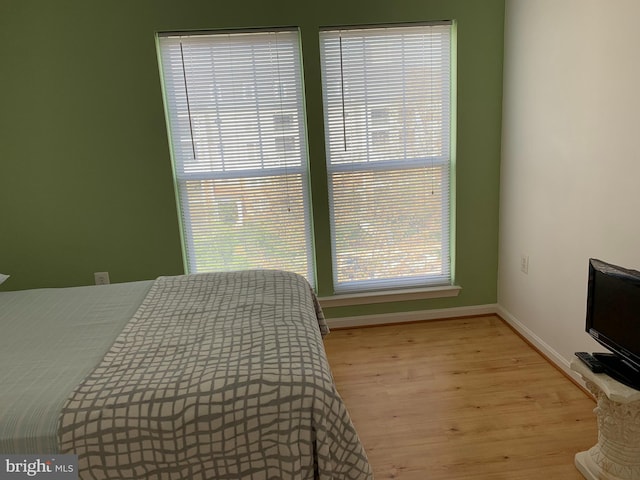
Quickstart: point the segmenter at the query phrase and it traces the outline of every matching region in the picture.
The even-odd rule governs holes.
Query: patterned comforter
[[[81,479],[311,479],[369,479],[373,476],[364,451],[344,405],[335,388],[321,338],[328,330],[316,299],[305,279],[289,272],[255,270],[251,271],[157,278],[145,300],[96,369],[75,389],[62,411],[59,430],[61,453],[77,453]]]

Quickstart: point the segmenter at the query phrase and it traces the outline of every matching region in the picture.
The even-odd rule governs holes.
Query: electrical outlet
[[[110,283],[109,274],[108,272],[94,272],[95,284],[98,285],[105,285]]]
[[[522,273],[527,274],[528,274],[529,264],[529,256],[522,253],[521,257],[520,266]]]

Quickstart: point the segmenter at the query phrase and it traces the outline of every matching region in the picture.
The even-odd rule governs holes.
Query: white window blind
[[[449,209],[450,187],[451,24],[434,25],[335,29],[325,30],[320,33],[326,143],[333,250],[334,290],[340,292],[414,286],[443,285],[451,283]]]
[[[298,31],[254,32],[159,36],[159,46],[172,151],[188,272],[223,271],[250,268],[277,268],[297,272],[313,283],[310,212],[307,172],[307,152],[304,122],[301,64]]]

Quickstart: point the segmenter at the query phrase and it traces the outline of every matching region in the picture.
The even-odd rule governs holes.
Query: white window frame
[[[436,24],[416,25],[403,25],[327,28],[321,29],[320,38],[323,83],[323,94],[331,231],[334,290],[336,294],[405,288],[452,285],[451,237],[453,230],[451,226],[451,116],[452,97],[451,86],[452,64],[452,22],[440,22]],[[347,205],[338,206],[334,196],[337,176],[351,173],[358,175],[365,171],[383,173],[395,170],[413,168],[442,169],[443,177],[442,193],[439,204],[442,231],[438,254],[439,264],[436,272],[395,277],[389,274],[376,278],[377,273],[373,273],[370,278],[352,280],[346,279],[344,264],[338,259],[345,258],[345,251],[337,241],[339,225],[337,219],[339,207],[343,216]],[[362,105],[357,105],[353,108],[349,87],[351,72],[359,82],[358,75],[365,75],[365,53],[353,63],[358,67],[349,71],[348,56],[349,41],[375,38],[377,42],[382,42],[387,34],[396,37],[405,33],[418,35],[429,30],[447,31],[444,47],[436,55],[445,56],[443,69],[446,76],[443,83],[448,89],[447,93],[439,99],[446,114],[440,127],[444,133],[440,141],[445,144],[438,155],[429,154],[419,157],[408,155],[400,165],[396,158],[383,159],[377,158],[372,160],[369,155],[376,143],[389,138],[389,129],[385,132],[380,125],[390,114],[375,116],[374,112],[384,108],[384,104],[372,102],[375,107],[365,113],[355,114]],[[342,159],[342,149],[348,150],[352,141],[356,143],[355,151],[366,142],[366,151],[360,158]],[[359,137],[356,130],[365,128],[367,132]],[[359,43],[353,48],[365,50]],[[336,107],[343,109],[336,116]]]
[[[283,187],[269,195],[291,195],[296,217],[296,231],[304,221],[304,232],[282,232],[282,238],[293,238],[296,243],[304,242],[306,264],[304,268],[292,268],[286,264],[272,265],[252,264],[247,268],[279,268],[292,270],[305,276],[311,284],[315,284],[308,163],[299,33],[295,28],[265,30],[170,33],[158,35],[158,50],[164,89],[165,104],[180,217],[186,271],[193,274],[202,271],[218,271],[237,268],[215,267],[202,267],[196,243],[198,239],[194,229],[198,214],[192,211],[198,201],[189,190],[188,185],[200,182],[201,189],[209,182],[240,182],[245,181],[258,182],[262,179],[285,179]],[[296,107],[272,105],[264,118],[258,106],[256,123],[265,122],[268,136],[264,141],[261,132],[256,147],[260,152],[244,166],[241,160],[229,165],[225,165],[224,148],[239,150],[233,139],[214,144],[206,133],[200,134],[195,123],[196,113],[189,107],[194,101],[189,95],[189,87],[204,89],[204,83],[190,77],[185,62],[183,46],[190,42],[242,41],[251,42],[254,38],[256,42],[273,42],[275,52],[261,50],[263,55],[271,55],[274,66],[271,73],[276,77],[264,81],[278,82],[286,74],[288,80],[277,84],[280,99],[292,97],[291,88],[295,88]],[[219,87],[209,108],[200,104],[196,107],[215,109],[224,102],[224,95],[231,95],[231,101],[243,102],[237,92]],[[234,200],[237,212],[229,228],[241,227],[247,219],[242,201]],[[218,149],[217,158],[206,160],[213,166],[198,168],[198,155],[207,156],[207,149]],[[235,119],[227,110],[225,120],[218,117],[217,122],[234,123],[255,127],[246,116]],[[283,42],[287,42],[287,66],[293,65],[293,71],[280,72],[284,63],[277,57]],[[192,62],[210,62],[213,70],[216,54],[210,53],[213,60],[194,54]],[[234,57],[230,54],[222,68],[233,68]],[[247,86],[246,98],[257,96],[252,86]],[[248,248],[250,243],[259,239],[243,239]],[[273,212],[274,224],[278,222],[277,212]],[[295,87],[291,86],[291,77],[295,77]],[[194,76],[203,74],[200,68]],[[251,64],[241,66],[250,70]],[[217,87],[206,86],[213,91]],[[216,188],[210,183],[211,191]],[[238,69],[238,77],[243,75]]]

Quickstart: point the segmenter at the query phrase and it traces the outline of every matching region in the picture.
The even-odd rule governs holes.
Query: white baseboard
[[[327,321],[329,327],[334,329],[400,323],[427,320],[432,320],[468,316],[494,314],[497,310],[497,304],[484,305],[461,307],[394,313],[369,315],[335,318],[328,318]]]
[[[502,318],[533,346],[544,356],[580,385],[585,386],[584,382],[580,376],[570,368],[570,362],[561,355],[549,345],[522,323],[514,316],[500,305],[497,305],[496,313]]]

